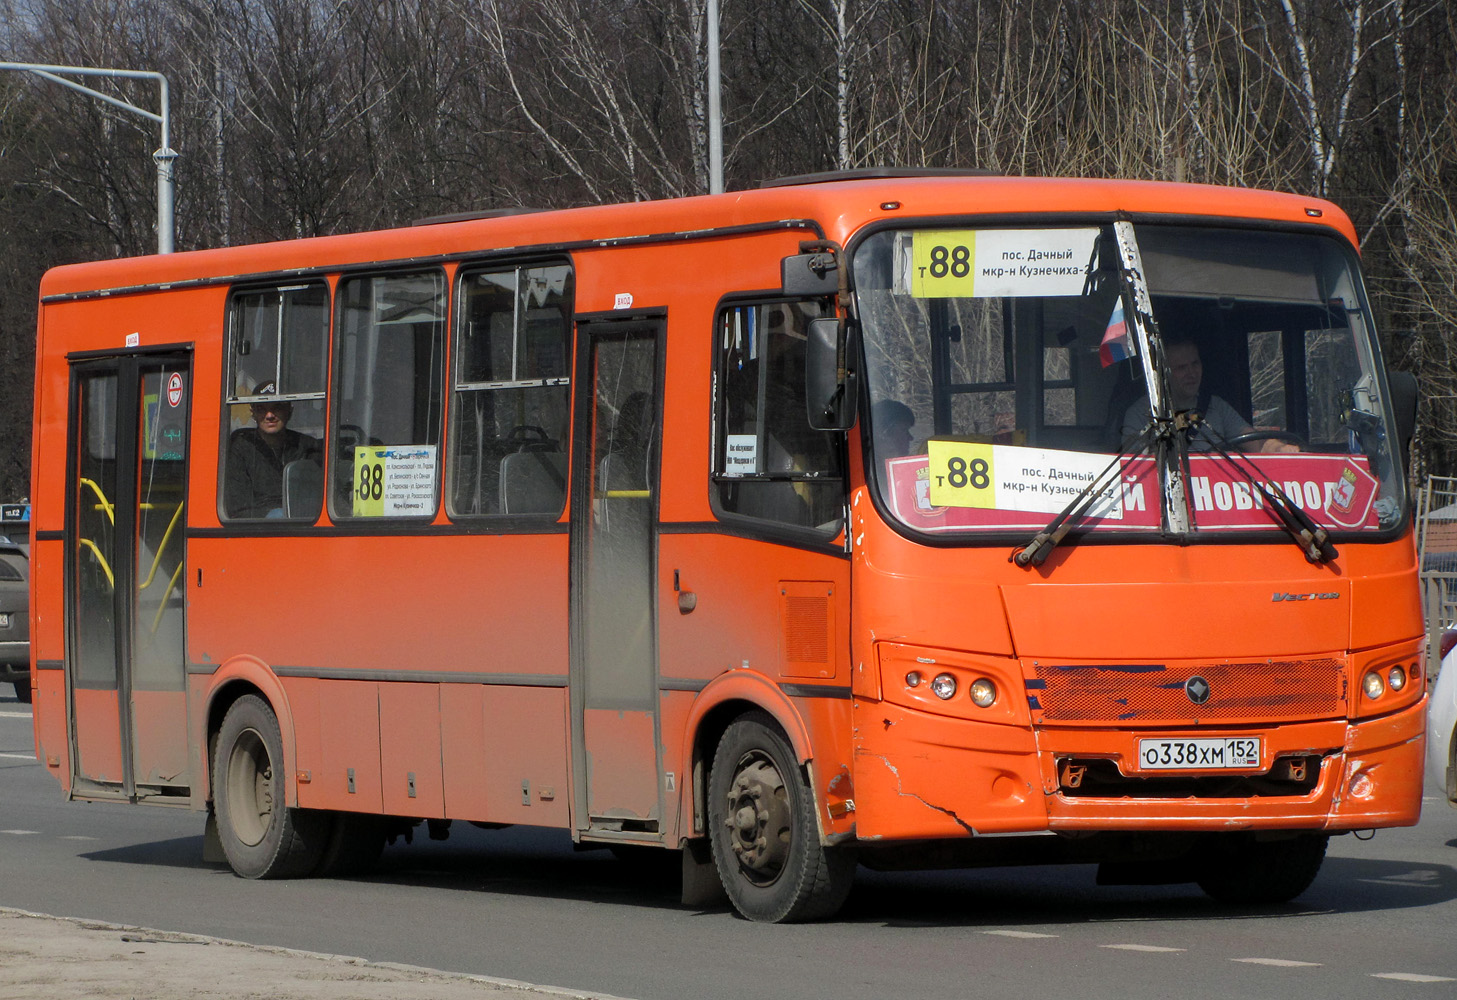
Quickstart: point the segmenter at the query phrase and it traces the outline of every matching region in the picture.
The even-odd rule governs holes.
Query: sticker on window
[[[435,509],[436,449],[435,445],[408,445],[404,446],[358,446],[354,449],[355,483],[352,514],[357,517],[426,516],[433,514]]]
[[[897,274],[897,292],[917,298],[969,298],[1082,295],[1094,259],[1099,233],[1097,228],[1038,230],[921,230],[898,234],[898,258],[904,266]]]

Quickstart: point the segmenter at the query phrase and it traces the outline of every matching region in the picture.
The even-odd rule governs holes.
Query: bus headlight
[[[1385,684],[1380,674],[1375,671],[1370,671],[1363,676],[1362,687],[1367,697],[1373,700],[1377,699],[1385,692]]]
[[[983,708],[989,707],[995,702],[997,695],[996,687],[993,681],[987,678],[979,678],[971,684],[970,693],[971,699],[976,706]]]
[[[949,673],[940,673],[931,681],[931,690],[937,697],[943,700],[949,700],[956,694],[957,684],[955,677]]]
[[[1398,665],[1392,667],[1388,673],[1387,684],[1394,693],[1403,689],[1407,680],[1406,672],[1403,666]]]

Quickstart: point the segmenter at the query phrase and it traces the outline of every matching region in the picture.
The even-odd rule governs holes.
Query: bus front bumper
[[[1227,772],[1185,772],[1177,778],[1194,778],[1193,787],[1170,787],[1168,773],[1140,773],[1123,762],[1136,760],[1138,738],[1165,734],[1106,729],[1027,729],[949,719],[883,702],[857,705],[856,765],[854,787],[856,833],[861,840],[900,840],[1048,831],[1173,831],[1322,830],[1332,832],[1414,825],[1420,814],[1426,702],[1422,701],[1390,715],[1352,723],[1341,720],[1262,727],[1213,728],[1197,736],[1260,735],[1265,768],[1280,758],[1303,755],[1319,768],[1296,794],[1241,794]],[[1064,788],[1068,760],[1108,760],[1130,779],[1106,790]]]

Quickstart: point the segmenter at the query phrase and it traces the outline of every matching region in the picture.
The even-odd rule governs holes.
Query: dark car
[[[31,682],[30,671],[28,555],[25,547],[12,541],[6,536],[0,536],[0,681],[13,683],[18,701],[25,703],[31,702]]]

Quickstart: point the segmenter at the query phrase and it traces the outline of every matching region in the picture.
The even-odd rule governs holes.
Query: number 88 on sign
[[[997,506],[994,487],[993,445],[932,440],[928,442],[929,500],[933,506],[991,508]]]

